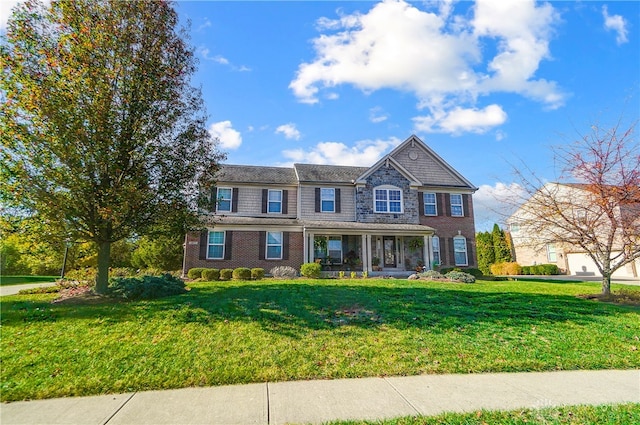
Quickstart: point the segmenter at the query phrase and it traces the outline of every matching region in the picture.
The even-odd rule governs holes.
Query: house
[[[202,216],[206,230],[186,234],[184,272],[195,267],[222,268],[259,267],[268,272],[276,266],[289,266],[299,269],[302,263],[319,262],[326,271],[344,270],[391,273],[424,267],[477,267],[472,195],[478,189],[415,136],[411,136],[371,167],[295,164],[291,167],[221,165],[211,197],[213,207]]]
[[[606,243],[608,236],[612,235],[612,249],[611,258],[615,261],[621,257],[623,244],[637,253],[640,239],[640,202],[623,202],[613,207],[601,207],[588,185],[571,183],[552,183],[545,185],[528,200],[523,203],[507,221],[510,231],[515,259],[521,265],[556,264],[560,270],[569,275],[602,277],[601,273],[593,260],[580,245],[580,241],[593,249],[594,239]],[[624,278],[637,278],[640,271],[640,258],[623,266],[613,273],[613,277]],[[603,214],[607,209],[611,210],[616,224],[612,225],[607,214]],[[628,237],[635,238],[635,243],[629,241]]]

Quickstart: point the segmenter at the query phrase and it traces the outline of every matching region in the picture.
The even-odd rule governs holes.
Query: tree
[[[500,228],[498,224],[494,224],[491,235],[493,244],[494,252],[494,263],[508,262],[512,261],[511,248],[510,248],[506,238],[505,232]]]
[[[521,231],[527,233],[531,245],[541,247],[552,243],[582,249],[593,261],[602,275],[602,296],[610,296],[611,275],[620,268],[640,258],[640,148],[635,132],[636,121],[624,129],[619,122],[610,129],[593,124],[590,132],[569,145],[555,149],[556,159],[561,168],[560,183],[543,183],[539,178],[525,176],[521,170],[517,172],[529,198],[524,201],[515,215]]]
[[[182,267],[183,251],[184,235],[180,234],[171,237],[160,235],[154,237],[144,236],[138,241],[138,245],[132,254],[132,263],[134,267],[141,268],[154,268],[166,271],[178,270]]]
[[[490,265],[495,263],[495,253],[492,233],[486,231],[476,233],[476,244],[478,260],[478,268],[482,271],[484,275],[491,275]]]
[[[0,97],[3,104],[0,125],[3,149],[0,155],[0,194],[4,203],[19,206],[35,213],[69,238],[95,242],[98,254],[97,293],[105,292],[108,284],[111,243],[133,235],[141,235],[162,221],[169,221],[185,227],[196,222],[196,197],[211,184],[217,163],[222,157],[206,129],[206,117],[200,91],[189,84],[196,67],[193,51],[187,44],[185,30],[178,28],[178,16],[168,1],[125,2],[117,0],[58,0],[45,7],[34,0],[17,7],[8,23],[6,35],[0,44]]]

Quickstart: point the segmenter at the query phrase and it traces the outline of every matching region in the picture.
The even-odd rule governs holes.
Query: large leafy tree
[[[96,290],[103,293],[107,287],[111,244],[133,234],[140,235],[164,222],[185,226],[194,220],[196,196],[211,180],[221,156],[206,129],[206,118],[200,91],[192,86],[190,80],[195,70],[195,59],[184,30],[179,27],[177,15],[168,1],[70,0],[53,0],[49,6],[29,1],[15,9],[0,46],[0,104],[0,135],[3,147],[0,157],[0,192],[4,203],[25,208],[72,240],[94,241],[98,251],[98,274]]]

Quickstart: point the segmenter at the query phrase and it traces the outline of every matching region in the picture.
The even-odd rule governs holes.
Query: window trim
[[[442,264],[441,261],[441,257],[440,238],[437,236],[432,236],[432,241],[431,245],[432,245],[433,260],[434,264],[438,266]],[[435,256],[437,252],[438,259],[436,262],[435,257]]]
[[[226,231],[219,231],[209,230],[207,236],[207,244],[206,259],[217,260],[221,260],[225,259],[226,236]],[[210,257],[210,246],[222,246],[222,255],[219,257]],[[215,233],[222,233],[222,243],[211,243],[211,235]]]
[[[274,232],[266,231],[265,250],[265,260],[283,260],[284,240],[284,232],[280,231],[281,232]],[[280,257],[269,257],[269,247],[280,247]],[[269,243],[269,234],[280,234],[280,244]]]
[[[373,188],[373,209],[374,213],[381,214],[404,214],[403,190],[395,186],[389,185],[381,185]],[[391,202],[395,203],[399,203],[400,207],[400,211],[391,211]],[[398,192],[400,196],[400,200],[392,200],[390,195],[392,191],[394,192]],[[378,211],[378,202],[385,202],[386,207],[386,211]],[[386,199],[382,200],[378,200],[377,195],[379,190],[380,192],[384,191],[386,194]]]
[[[267,196],[267,214],[282,214],[283,202],[283,190],[279,189],[268,189]],[[277,192],[281,193],[280,194],[280,200],[278,201],[272,201],[270,198],[271,193],[275,193]],[[271,205],[276,204],[280,205],[278,211],[271,211]]]
[[[437,194],[434,192],[424,192],[423,195],[424,216],[437,216],[438,214],[437,201]],[[432,204],[435,213],[431,214],[427,213],[427,208],[428,204],[430,207]],[[431,202],[427,203],[427,196],[432,194],[433,198],[433,202]]]
[[[320,212],[325,213],[335,213],[336,211],[336,192],[335,188],[320,188]],[[330,191],[328,190],[332,191],[332,194],[331,199],[326,199],[323,197],[324,191]],[[324,203],[322,202],[331,202],[332,206],[332,209],[324,209]]]
[[[232,212],[233,206],[233,188],[229,187],[219,187],[217,189],[216,210],[219,212]],[[224,190],[228,190],[229,192],[229,198],[225,199],[221,197],[221,191]],[[229,205],[228,209],[223,209],[222,210],[220,202],[223,201],[228,201]]]
[[[464,217],[464,204],[463,195],[458,193],[453,193],[449,195],[450,199],[450,212],[452,217]],[[460,214],[458,214],[454,213],[454,207],[459,207],[460,209]],[[459,197],[460,201],[459,204],[453,202],[454,197]]]
[[[546,248],[547,254],[547,261],[550,263],[557,263],[558,261],[558,255],[555,244],[551,243],[547,244]],[[551,258],[552,254],[554,258],[554,259]]]
[[[468,266],[468,257],[467,244],[467,240],[464,236],[458,235],[453,238],[453,244],[454,262],[455,266]],[[463,263],[458,263],[456,253],[458,253],[459,252],[464,252],[465,258],[465,262]],[[463,241],[464,251],[457,251],[456,248],[456,240],[461,241],[459,240]]]

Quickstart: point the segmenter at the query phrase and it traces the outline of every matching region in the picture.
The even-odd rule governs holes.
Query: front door
[[[396,259],[396,251],[395,236],[383,236],[384,256],[384,268],[394,268],[397,266]]]

